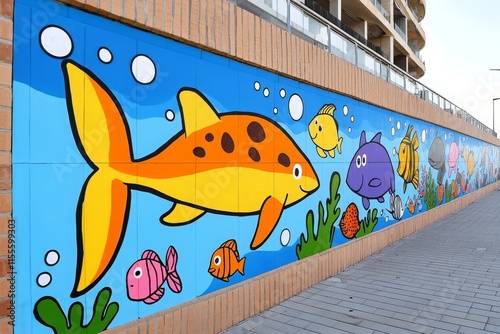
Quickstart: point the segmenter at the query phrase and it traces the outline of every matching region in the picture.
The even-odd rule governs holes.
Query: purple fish
[[[126,279],[127,287],[127,293],[130,300],[138,301],[142,301],[147,304],[151,304],[156,302],[164,295],[164,288],[161,287],[165,281],[171,290],[176,293],[181,292],[182,288],[181,280],[176,270],[176,266],[178,258],[177,252],[173,246],[170,246],[167,251],[166,258],[166,266],[162,263],[157,253],[151,250],[144,251],[140,259],[129,268]]]
[[[362,131],[360,139],[359,147],[352,160],[349,167],[346,180],[347,184],[352,191],[362,197],[363,206],[367,211],[370,206],[369,199],[376,199],[381,203],[385,202],[383,196],[388,192],[392,195],[395,191],[395,176],[392,164],[388,153],[384,146],[380,144],[382,134],[380,132],[375,135],[370,142],[366,142],[366,136],[365,131]]]

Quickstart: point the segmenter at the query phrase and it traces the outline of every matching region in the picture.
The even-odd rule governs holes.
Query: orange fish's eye
[[[216,266],[219,266],[221,263],[221,257],[218,255],[214,257],[213,261]]]
[[[134,271],[134,276],[137,280],[138,279],[142,276],[142,269],[141,267],[137,267]]]
[[[293,175],[296,180],[299,180],[301,178],[302,174],[302,168],[300,164],[295,164],[293,170]]]

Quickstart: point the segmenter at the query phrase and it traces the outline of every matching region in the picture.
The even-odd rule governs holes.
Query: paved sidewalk
[[[228,334],[241,333],[322,333],[364,333],[368,334],[383,333],[500,333],[500,191],[497,190],[455,213],[396,243],[355,265],[319,283],[274,307],[223,332]]]

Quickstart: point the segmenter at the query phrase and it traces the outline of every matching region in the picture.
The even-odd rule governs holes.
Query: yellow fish
[[[232,239],[223,243],[212,255],[208,272],[213,276],[226,282],[228,282],[230,276],[234,275],[237,271],[244,275],[244,267],[246,258],[239,259],[239,254],[237,248],[236,240]]]
[[[309,134],[313,142],[317,146],[316,148],[318,155],[323,158],[327,158],[327,152],[330,157],[335,158],[335,153],[334,149],[336,148],[341,155],[341,145],[344,137],[338,137],[338,124],[333,115],[336,108],[333,104],[325,104],[319,111],[309,124],[308,127]]]
[[[467,155],[467,150],[464,146],[464,148],[462,152],[462,157],[466,163],[467,165],[467,171],[468,179],[470,179],[470,178],[473,174],[476,163],[474,157],[474,152],[472,151],[468,152],[468,154]]]
[[[173,202],[172,207],[159,220],[165,225],[176,226],[191,223],[207,212],[237,216],[258,215],[257,227],[250,248],[257,249],[266,241],[276,226],[284,209],[303,199],[319,187],[319,180],[309,160],[289,135],[274,121],[254,113],[232,112],[219,114],[200,92],[189,88],[180,89],[177,98],[184,127],[166,143],[150,154],[141,158],[134,157],[130,132],[124,113],[116,98],[106,85],[87,69],[68,59],[62,65],[65,80],[68,112],[75,142],[82,155],[93,170],[82,187],[77,210],[77,265],[75,285],[71,295],[75,297],[85,293],[97,284],[111,266],[118,253],[125,235],[129,212],[132,190],[146,191]],[[99,134],[100,142],[96,146],[95,135]]]
[[[412,183],[416,190],[418,186],[419,176],[419,158],[417,150],[419,146],[419,143],[416,131],[413,134],[411,141],[410,140],[410,136],[413,129],[413,124],[408,129],[406,135],[402,140],[400,144],[398,154],[399,162],[397,170],[398,174],[403,178],[404,182],[403,189],[405,193],[406,187],[408,183]]]

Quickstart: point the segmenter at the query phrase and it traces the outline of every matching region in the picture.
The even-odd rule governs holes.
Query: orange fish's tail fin
[[[242,274],[240,275],[244,275],[244,269],[246,258],[246,257],[243,258],[238,261],[238,263],[237,270]]]
[[[77,230],[77,265],[75,283],[71,297],[76,297],[88,291],[97,284],[113,263],[123,240],[128,219],[130,200],[130,190],[124,181],[120,179],[113,165],[132,166],[132,152],[130,144],[130,133],[123,113],[113,94],[92,72],[75,62],[68,60],[62,63],[62,70],[65,78],[67,107],[74,139],[79,151],[93,170],[82,187],[76,212]]]

